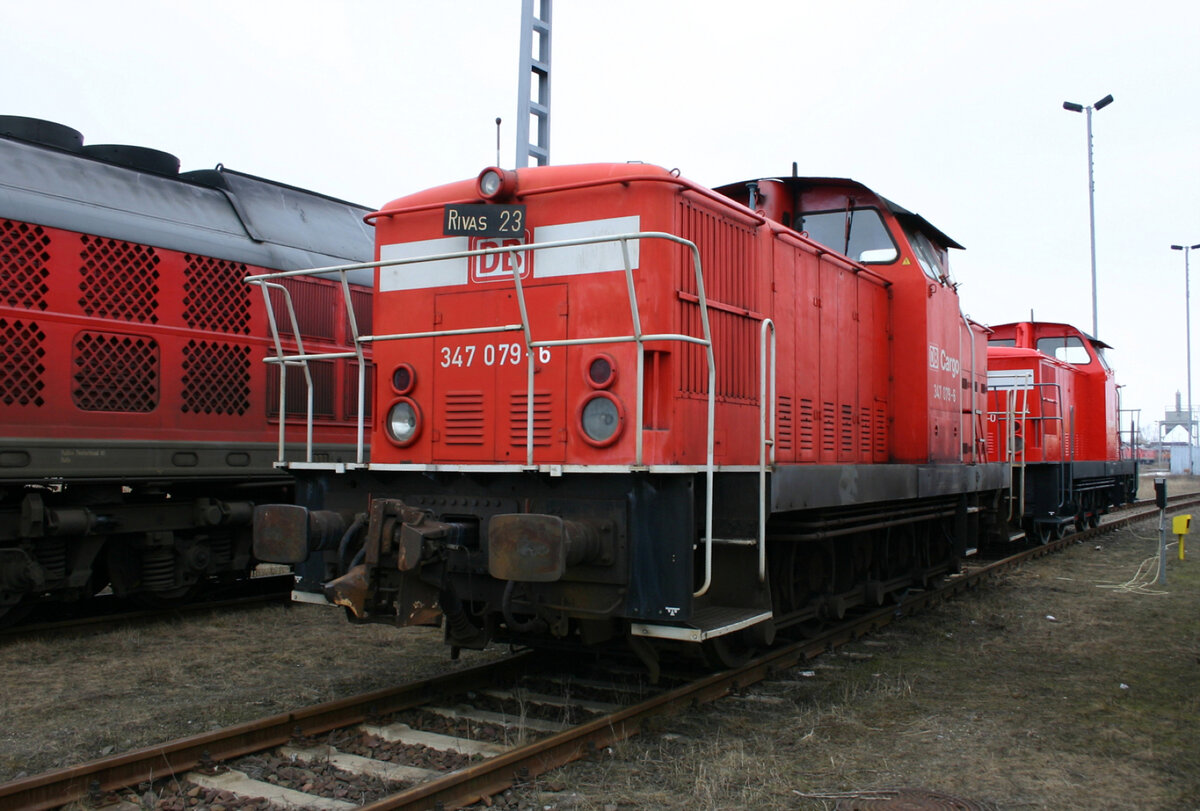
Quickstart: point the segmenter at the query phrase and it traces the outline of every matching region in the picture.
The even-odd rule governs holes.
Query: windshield
[[[1091,361],[1091,357],[1081,339],[1075,336],[1065,337],[1047,337],[1039,338],[1037,342],[1037,350],[1042,353],[1074,365],[1088,365]]]
[[[885,264],[897,260],[899,253],[878,211],[873,208],[855,208],[827,212],[805,213],[797,218],[796,230],[803,232],[811,239],[864,264]]]
[[[1004,347],[1016,347],[1016,340],[1012,338],[997,338],[988,340],[989,346]]]

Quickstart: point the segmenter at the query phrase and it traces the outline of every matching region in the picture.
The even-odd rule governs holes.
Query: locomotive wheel
[[[1031,525],[1027,535],[1031,541],[1039,545],[1046,545],[1052,540],[1050,526],[1044,523],[1034,521]]]
[[[747,631],[743,630],[721,636],[711,638],[701,642],[701,653],[707,666],[714,669],[730,669],[746,663],[754,654],[755,648],[750,639]]]
[[[1087,525],[1092,528],[1096,528],[1100,525],[1101,519],[1099,512],[1093,512],[1087,515]]]

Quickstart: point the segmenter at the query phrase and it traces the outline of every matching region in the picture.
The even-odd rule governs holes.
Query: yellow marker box
[[[1191,513],[1173,516],[1173,533],[1179,538],[1179,550],[1178,555],[1180,560],[1185,560],[1185,537],[1190,527]]]

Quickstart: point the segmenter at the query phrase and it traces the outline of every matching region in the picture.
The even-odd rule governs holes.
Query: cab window
[[[1083,341],[1078,336],[1067,336],[1065,337],[1047,337],[1039,338],[1037,344],[1037,351],[1062,361],[1076,365],[1088,365],[1092,359]]]
[[[995,338],[988,341],[989,346],[1002,347],[1016,347],[1016,342],[1015,338],[1010,338],[1006,339],[1000,338]]]
[[[899,252],[878,211],[872,208],[854,208],[827,212],[805,213],[797,217],[796,230],[806,233],[809,238],[864,264],[885,264],[893,262],[899,257]]]

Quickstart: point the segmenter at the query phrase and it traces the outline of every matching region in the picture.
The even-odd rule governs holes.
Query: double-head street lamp
[[[1200,244],[1190,245],[1171,245],[1170,249],[1183,251],[1185,258],[1185,291],[1187,380],[1188,424],[1189,447],[1194,446],[1193,425],[1192,398],[1190,318],[1190,278],[1189,257],[1190,251],[1200,248]]]
[[[1097,297],[1096,288],[1096,261],[1095,238],[1094,193],[1093,156],[1092,131],[1092,110],[1100,110],[1114,102],[1113,96],[1109,94],[1094,104],[1086,106],[1071,102],[1064,102],[1063,106],[1066,110],[1076,112],[1086,112],[1087,130],[1090,233],[1091,259],[1092,305],[1092,336],[1098,338]]]

